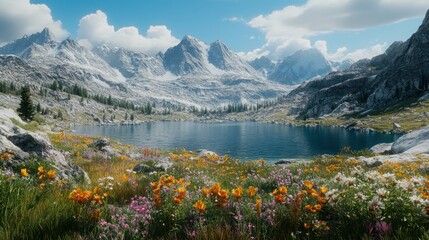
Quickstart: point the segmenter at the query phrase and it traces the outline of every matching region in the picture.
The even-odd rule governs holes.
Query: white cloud
[[[80,19],[78,33],[79,43],[84,46],[90,48],[101,43],[107,44],[112,47],[119,47],[135,51],[138,51],[153,55],[160,51],[164,51],[173,46],[178,44],[179,40],[172,35],[171,31],[165,25],[150,26],[146,33],[146,36],[141,35],[136,27],[133,26],[125,27],[115,30],[114,26],[109,24],[107,16],[104,12],[97,10],[96,12],[85,16]]]
[[[317,49],[324,55],[326,59],[334,61],[342,61],[348,59],[355,61],[366,58],[370,59],[371,58],[380,54],[384,53],[387,48],[388,47],[386,43],[380,44],[376,44],[368,48],[358,49],[351,52],[345,47],[338,48],[334,53],[329,53],[328,50],[327,42],[322,40],[314,42],[313,48]]]
[[[247,21],[243,18],[241,17],[237,17],[235,16],[233,17],[227,18],[223,18],[223,21],[237,22],[241,22],[245,23]]]
[[[257,28],[263,31],[268,39],[275,38],[295,38],[313,36],[318,34],[341,30],[358,30],[379,25],[397,22],[405,19],[424,15],[429,5],[427,0],[415,0],[411,1],[395,0],[350,0],[346,1],[342,0],[308,0],[307,3],[301,6],[288,6],[279,11],[275,11],[265,16],[260,15],[247,22],[250,26]]]
[[[29,0],[0,0],[0,45],[22,37],[23,35],[27,34],[27,35],[42,31],[44,27],[48,27],[58,39],[64,38],[68,35],[67,31],[63,29],[61,21],[53,20],[50,8],[44,4],[31,4]]]
[[[384,53],[387,48],[388,47],[386,43],[382,44],[377,44],[365,49],[359,49],[352,52],[350,52],[344,55],[345,56],[341,58],[343,59],[351,59],[355,61],[366,58],[371,58],[377,55]]]
[[[274,11],[267,15],[260,15],[250,20],[247,25],[260,30],[265,34],[267,43],[259,50],[263,52],[268,51],[273,58],[279,57],[282,52],[286,54],[292,50],[287,50],[289,44],[292,49],[299,43],[305,47],[311,45],[307,39],[318,35],[338,31],[357,31],[380,25],[398,22],[406,19],[424,15],[429,5],[427,0],[415,0],[411,1],[395,0],[308,0],[305,4],[298,6],[288,6],[278,11]],[[329,54],[327,47],[321,42],[316,41],[313,46],[320,50],[325,56],[337,59],[348,56],[354,58],[361,56],[368,56],[377,53],[386,47],[382,44],[375,45],[366,49],[360,49],[350,53],[346,48],[340,48],[334,54]]]

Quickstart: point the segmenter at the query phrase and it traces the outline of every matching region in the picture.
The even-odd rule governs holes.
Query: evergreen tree
[[[134,113],[131,113],[130,118],[131,121],[134,121]]]
[[[27,86],[22,87],[21,92],[21,100],[19,108],[17,109],[17,113],[18,111],[20,117],[25,121],[30,121],[34,120],[35,111],[34,106],[31,99],[31,94],[29,85],[25,85]]]

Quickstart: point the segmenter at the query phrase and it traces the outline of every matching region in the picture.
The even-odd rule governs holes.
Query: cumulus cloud
[[[109,24],[107,15],[98,9],[96,12],[85,16],[79,21],[78,35],[79,43],[84,46],[90,48],[102,43],[106,44],[112,47],[119,47],[135,51],[138,51],[153,55],[160,51],[164,51],[173,46],[178,44],[179,40],[172,35],[171,31],[165,25],[150,26],[146,32],[146,36],[141,35],[136,27],[132,26],[120,28],[116,30],[114,26]]]
[[[322,34],[338,31],[354,31],[361,30],[376,26],[398,22],[410,18],[424,15],[428,7],[428,0],[415,0],[411,1],[395,0],[323,0],[308,0],[305,4],[298,6],[288,6],[280,10],[274,11],[267,15],[260,15],[250,20],[248,25],[263,32],[267,41],[267,45],[273,45],[269,43],[282,43],[274,53],[269,50],[270,54],[277,55],[276,52],[289,52],[280,49],[285,47],[282,42],[305,42],[305,39]],[[364,49],[351,53],[347,53],[352,57],[374,53],[383,48],[383,44],[379,44],[365,50]],[[328,56],[327,49],[324,49],[320,42],[316,42],[314,47],[318,48]],[[334,54],[346,56],[347,49],[342,48],[337,50]]]
[[[20,38],[25,34],[29,35],[43,30],[43,28],[48,27],[58,39],[64,38],[68,35],[67,31],[63,29],[61,21],[55,20],[52,17],[50,8],[44,4],[31,4],[29,0],[0,0],[0,45],[14,40]]]
[[[337,49],[334,53],[329,53],[328,50],[327,42],[322,40],[314,42],[313,48],[317,49],[329,60],[336,61],[340,61],[348,59],[355,61],[366,58],[371,58],[380,54],[384,53],[387,48],[388,47],[386,43],[380,44],[376,44],[367,48],[359,49],[350,52],[346,47],[342,47]]]

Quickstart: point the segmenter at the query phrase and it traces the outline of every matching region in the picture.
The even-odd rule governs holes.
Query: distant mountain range
[[[344,71],[331,73],[323,78],[305,83],[292,91],[284,98],[282,104],[286,104],[291,106],[289,114],[304,118],[314,118],[329,115],[359,114],[364,115],[393,107],[404,102],[412,103],[422,99],[429,99],[429,10],[419,29],[405,42],[395,42],[382,54],[371,59],[364,59],[357,62]]]
[[[140,52],[135,52],[120,48],[112,48],[103,44],[89,50],[79,45],[76,41],[69,39],[57,42],[49,29],[45,28],[42,32],[21,38],[0,48],[0,77],[4,80],[38,83],[49,83],[55,80],[61,80],[67,85],[76,83],[86,87],[91,92],[99,94],[110,94],[115,97],[125,98],[135,102],[153,101],[158,102],[169,102],[173,104],[201,107],[217,107],[228,104],[239,103],[248,103],[253,104],[261,101],[274,99],[287,93],[294,87],[288,86],[298,84],[304,81],[324,76],[334,70],[341,70],[351,63],[334,63],[327,61],[319,51],[314,49],[301,50],[276,64],[265,56],[249,63],[232,51],[222,41],[217,41],[209,45],[193,37],[185,36],[179,44],[155,56],[150,56]]]

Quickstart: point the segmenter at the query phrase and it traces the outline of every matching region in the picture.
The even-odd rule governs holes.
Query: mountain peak
[[[422,25],[429,25],[429,9],[426,13],[425,17],[422,23]]]
[[[41,32],[35,33],[29,36],[25,35],[23,38],[15,40],[14,42],[7,44],[4,46],[0,48],[0,54],[10,54],[18,56],[24,56],[28,53],[28,49],[35,45],[39,45],[41,46],[46,45],[53,46],[57,44],[57,42],[53,39],[55,38],[53,34],[48,28],[44,28]]]
[[[55,42],[55,37],[51,30],[49,28],[45,27],[41,32],[35,33],[29,36],[23,38],[26,39],[27,39],[36,44],[42,45],[45,44],[49,44]]]

